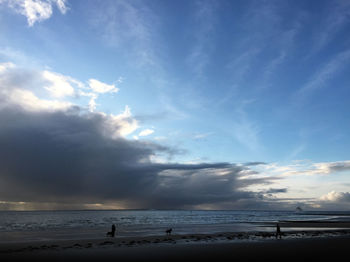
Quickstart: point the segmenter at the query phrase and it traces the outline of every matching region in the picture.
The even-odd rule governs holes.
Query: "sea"
[[[210,234],[224,232],[275,231],[273,225],[279,221],[350,221],[350,212],[325,212],[267,211],[212,210],[210,211],[204,210],[79,210],[75,211],[0,211],[0,242],[16,242],[77,239],[94,239],[106,237],[106,232],[110,230],[112,224],[116,224],[116,237],[146,236],[159,235],[164,235],[166,228],[172,228],[174,234]]]

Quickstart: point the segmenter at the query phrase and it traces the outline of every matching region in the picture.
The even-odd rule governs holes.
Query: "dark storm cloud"
[[[264,162],[249,162],[245,163],[245,166],[253,166],[262,165],[266,165],[266,163]]]
[[[286,188],[269,188],[271,189],[263,190],[257,193],[257,197],[261,199],[266,199],[266,197],[268,198],[269,202],[273,201],[276,201],[276,199],[274,200],[272,199],[275,198],[275,194],[286,193],[287,193],[288,189]],[[285,197],[284,200],[286,200]]]
[[[254,178],[242,179],[238,181],[239,187],[242,188],[247,187],[251,185],[257,184],[266,185],[272,184],[274,181],[282,179],[281,177],[276,177],[272,176],[270,177],[266,177]],[[265,192],[264,190],[263,192]]]
[[[2,181],[1,186],[2,195],[6,195],[12,200],[28,199],[35,200],[40,200],[43,196],[56,198],[61,197],[123,197],[131,187],[137,192],[150,183],[156,182],[150,170],[146,168],[141,171],[140,161],[150,156],[154,150],[161,151],[167,149],[156,144],[148,145],[123,139],[111,139],[102,135],[101,124],[103,120],[99,115],[90,115],[84,118],[75,113],[29,113],[18,110],[2,110],[0,114],[0,120],[2,124],[0,131],[0,151],[1,165],[0,169]],[[142,176],[138,176],[138,172],[144,172]],[[13,187],[3,187],[7,184]]]
[[[235,165],[230,163],[214,163],[184,164],[170,163],[160,164],[149,161],[152,155],[159,154],[173,154],[175,150],[153,143],[127,140],[123,138],[112,138],[106,134],[105,125],[106,118],[100,114],[79,112],[79,107],[65,112],[30,112],[11,106],[0,109],[0,200],[7,201],[69,203],[73,204],[121,201],[130,207],[139,208],[183,208],[206,204],[234,203],[243,199],[254,202],[256,195],[250,192],[244,192],[239,189],[254,184],[262,184],[271,183],[270,179],[238,180],[242,170],[247,171],[248,167]]]
[[[287,193],[287,188],[270,188],[270,189],[265,191],[265,193],[270,194],[283,193]]]
[[[350,161],[345,161],[341,162],[334,162],[329,164],[329,170],[332,172],[338,172],[350,170]]]

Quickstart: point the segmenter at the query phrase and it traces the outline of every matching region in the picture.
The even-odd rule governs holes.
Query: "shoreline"
[[[260,257],[270,257],[279,252],[283,255],[289,254],[289,250],[299,246],[296,252],[312,256],[308,252],[326,248],[329,243],[334,242],[334,247],[338,253],[347,252],[350,241],[350,222],[296,221],[281,221],[282,239],[276,239],[275,234],[276,223],[268,223],[262,224],[262,230],[252,231],[193,234],[174,234],[168,235],[138,236],[128,236],[104,237],[80,239],[56,239],[21,242],[0,242],[0,258],[15,260],[20,260],[32,258],[36,260],[49,260],[54,261],[83,259],[93,261],[112,257],[122,259],[122,261],[143,261],[145,257],[152,257],[153,261],[169,260],[168,254],[173,253],[172,258],[191,258],[200,257],[202,261],[211,260],[215,261],[217,257],[223,259],[234,254],[239,257],[251,256],[250,260]],[[331,256],[331,253],[326,253],[322,256]],[[260,250],[261,255],[255,251]]]
[[[32,252],[46,250],[53,250],[57,251],[69,249],[89,249],[110,248],[144,246],[168,244],[196,244],[242,242],[254,242],[275,240],[275,232],[269,231],[251,231],[249,232],[225,232],[210,234],[179,234],[146,236],[112,237],[91,238],[83,239],[68,239],[46,240],[15,242],[4,242],[0,243],[0,255],[21,252]],[[293,227],[281,227],[282,231],[282,236],[283,240],[298,239],[325,238],[340,237],[350,237],[350,228],[343,228],[339,227],[335,228],[317,227],[313,228],[292,224],[298,228],[293,230]]]

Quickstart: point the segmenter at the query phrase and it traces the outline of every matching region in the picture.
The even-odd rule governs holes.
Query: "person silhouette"
[[[277,223],[276,226],[276,240],[279,236],[280,240],[282,237],[282,235],[279,223]]]
[[[111,237],[114,237],[115,236],[116,226],[113,224],[111,228]]]

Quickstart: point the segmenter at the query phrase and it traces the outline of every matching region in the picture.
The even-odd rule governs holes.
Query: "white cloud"
[[[35,22],[39,22],[50,18],[53,12],[53,5],[55,4],[63,15],[67,12],[66,0],[5,0],[0,2],[1,3],[7,3],[9,7],[13,9],[15,12],[25,16],[27,20],[29,26],[34,26]]]
[[[81,90],[78,90],[78,94],[81,96],[90,97],[90,99],[88,103],[88,107],[90,112],[94,112],[95,111],[98,104],[97,105],[96,101],[98,97],[98,95],[92,92],[85,92]]]
[[[65,94],[73,92],[75,89],[66,86],[64,81],[62,80],[63,76],[45,71],[42,73],[22,71],[21,69],[17,68],[15,64],[8,62],[0,64],[0,98],[2,98],[2,107],[3,107],[9,104],[19,106],[28,111],[39,111],[43,110],[47,111],[66,110],[73,105],[70,102],[55,100],[42,99],[37,96],[29,89],[28,82],[21,80],[24,79],[39,78],[38,81],[42,80],[47,81],[48,79],[51,85],[43,87],[51,92],[56,93],[56,97]],[[62,90],[58,89],[62,84]]]
[[[90,112],[80,111],[88,117],[94,117],[98,116],[101,120],[101,124],[105,135],[113,138],[124,137],[132,133],[139,128],[138,121],[132,115],[129,106],[125,106],[124,111],[117,115],[111,114],[107,114],[103,112],[95,112],[97,104],[96,100],[102,91],[115,92],[116,88],[102,83],[98,81],[102,88],[97,90],[98,92],[91,92],[89,88],[81,82],[68,76],[62,75],[55,72],[30,70],[17,67],[11,63],[0,63],[0,109],[14,106],[19,107],[26,111],[35,112],[47,112],[66,111],[73,107],[83,109],[85,107],[66,100],[68,96],[78,99],[81,95],[90,98],[87,106]],[[51,97],[47,98],[47,93],[42,90],[48,90]],[[143,135],[150,132],[146,129]],[[87,88],[89,91],[85,92]]]
[[[28,25],[33,26],[36,21],[40,21],[48,19],[52,14],[52,7],[50,3],[46,2],[38,1],[26,0],[25,2],[24,0],[20,6],[21,8],[17,9],[18,12],[27,17]]]
[[[154,130],[150,129],[144,129],[146,130],[142,130],[139,134],[139,136],[148,136],[154,133]]]
[[[5,72],[7,70],[11,68],[13,68],[16,66],[12,63],[8,62],[4,63],[0,63],[0,74]]]
[[[350,199],[350,193],[348,192],[340,192],[332,191],[320,197],[321,202],[322,201],[331,202],[341,202],[346,201],[347,203]]]
[[[85,84],[69,76],[46,70],[42,71],[30,70],[18,68],[15,64],[9,62],[7,63],[0,63],[0,83],[3,87],[3,91],[6,88],[8,94],[12,92],[11,89],[18,88],[24,88],[24,90],[31,89],[36,90],[40,92],[40,89],[44,89],[49,92],[50,96],[55,99],[63,99],[68,96],[76,98],[82,96],[89,97],[88,108],[90,112],[95,112],[97,105],[98,105],[96,101],[100,94],[111,93],[116,93],[119,89],[113,85],[109,85],[94,79],[90,79],[87,84]],[[21,83],[20,86],[15,86],[22,81],[16,80],[16,78],[20,79],[24,77],[24,74],[29,74],[27,79],[34,77],[36,82],[31,84],[29,79],[25,84]],[[18,95],[18,89],[16,96],[23,97],[32,97],[31,101],[39,102],[44,100],[38,98],[34,99],[33,96],[35,96],[33,92],[29,95]],[[55,100],[55,108],[61,107],[57,105],[63,105],[65,109],[68,103],[59,103]],[[50,100],[46,100],[44,108],[48,105]],[[28,109],[28,99],[25,99],[26,103],[25,103]],[[118,79],[117,82],[121,83],[122,79]],[[42,107],[36,106],[37,110]],[[20,104],[22,100],[16,102]]]
[[[350,208],[350,192],[338,192],[333,190],[333,191],[321,196],[321,197],[314,201],[313,206],[317,208],[320,208],[326,210],[337,210],[335,211],[344,210],[349,210]]]
[[[88,80],[89,92],[85,92],[81,90],[79,90],[79,95],[90,97],[90,98],[88,105],[90,113],[95,111],[98,104],[96,102],[100,94],[112,93],[116,93],[120,90],[115,85],[111,85],[107,84],[95,79],[90,79]],[[122,78],[120,77],[117,81],[118,83],[122,83]],[[85,86],[82,86],[82,89],[86,89]]]
[[[65,110],[69,109],[72,105],[71,103],[63,101],[53,100],[40,99],[32,92],[28,90],[20,89],[13,89],[8,95],[8,99],[11,104],[15,104],[20,106],[24,109],[28,111],[52,111]]]
[[[97,95],[93,94],[92,94],[88,104],[89,108],[89,109],[90,112],[94,112],[96,109],[97,105],[96,100],[98,97]]]
[[[318,207],[328,210],[349,210],[350,206],[350,192],[342,192],[332,191],[320,197],[318,201],[315,202]]]
[[[70,77],[64,76],[63,75],[47,71],[43,71],[42,74],[43,78],[48,81],[48,85],[44,86],[45,89],[48,90],[53,97],[57,97],[72,96],[74,93],[74,89],[71,84],[72,80]]]
[[[107,115],[103,113],[101,113],[107,117],[105,124],[106,129],[107,133],[113,137],[118,137],[122,136],[124,137],[132,133],[139,128],[139,125],[137,120],[133,118],[129,106],[125,106],[125,107],[124,111],[120,114],[116,115],[111,114],[107,116]]]
[[[63,15],[64,14],[65,14],[68,8],[67,8],[66,4],[66,0],[56,0],[56,4],[59,9]]]
[[[110,85],[99,81],[95,79],[89,79],[88,84],[89,82],[89,87],[91,88],[93,92],[100,93],[115,93],[119,91],[119,89],[114,86],[116,85]]]

